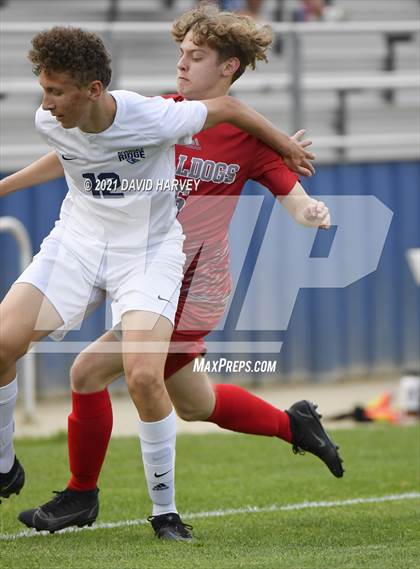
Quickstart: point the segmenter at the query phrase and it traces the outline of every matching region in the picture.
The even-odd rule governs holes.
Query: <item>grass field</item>
[[[144,520],[149,514],[149,503],[140,466],[138,440],[130,438],[113,440],[100,482],[101,510],[96,527],[70,532],[32,536],[16,519],[18,512],[46,501],[54,490],[63,489],[67,476],[67,460],[65,436],[42,440],[23,440],[16,442],[17,452],[27,470],[27,483],[21,495],[4,501],[1,506],[0,566],[5,569],[55,568],[60,569],[228,569],[239,568],[278,569],[332,568],[347,569],[418,569],[420,557],[420,494],[403,497],[399,495],[419,492],[420,454],[418,427],[366,426],[334,433],[345,460],[346,474],[340,481],[332,477],[322,463],[312,455],[294,456],[287,445],[275,439],[237,435],[179,436],[177,450],[177,504],[186,521],[194,525],[195,542],[191,543],[167,543],[157,540]],[[359,503],[343,501],[385,497],[398,494],[398,499]],[[248,506],[261,509],[244,512]],[[294,510],[282,506],[298,504]],[[337,505],[315,504],[334,501]],[[304,502],[317,502],[310,507]],[[100,527],[109,522],[112,527]]]

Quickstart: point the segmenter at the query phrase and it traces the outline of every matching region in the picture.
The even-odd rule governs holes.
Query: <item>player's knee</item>
[[[5,371],[17,362],[17,360],[25,354],[27,350],[27,346],[22,346],[13,340],[13,337],[7,337],[3,333],[0,337],[0,373]]]
[[[189,422],[200,421],[201,419],[198,413],[194,409],[182,408],[176,410],[179,417],[183,420]]]
[[[72,366],[70,372],[71,389],[78,393],[89,393],[99,391],[105,388],[107,384],[101,373],[98,373],[95,356],[86,355],[82,353],[77,357]]]
[[[129,392],[133,396],[139,396],[145,399],[149,399],[157,396],[165,389],[162,375],[156,370],[152,368],[149,369],[140,367],[135,367],[126,373],[126,379]]]
[[[83,364],[83,359],[79,355],[73,363],[70,370],[70,375],[71,389],[76,392],[80,393],[84,391],[87,381],[87,377],[86,369]]]
[[[203,421],[207,419],[209,415],[206,409],[202,409],[199,407],[192,406],[187,404],[177,404],[176,409],[177,415],[183,420],[189,422],[199,421]]]

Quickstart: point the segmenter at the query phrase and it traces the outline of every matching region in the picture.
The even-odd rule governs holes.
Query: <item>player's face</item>
[[[180,57],[177,66],[177,85],[178,93],[187,99],[194,100],[199,100],[211,98],[226,94],[231,82],[224,72],[225,64],[218,61],[218,55],[216,51],[205,45],[200,46],[195,44],[192,39],[192,32],[188,32],[184,39],[180,45]]]
[[[42,103],[42,108],[51,112],[61,124],[66,129],[77,127],[83,125],[88,119],[91,108],[91,102],[89,98],[89,92],[88,88],[78,86],[70,75],[66,73],[48,73],[41,71],[39,78],[39,82],[44,91]]]

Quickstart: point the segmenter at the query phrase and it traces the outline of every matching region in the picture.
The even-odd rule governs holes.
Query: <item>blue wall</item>
[[[321,196],[330,207],[338,200],[327,196],[376,196],[378,206],[386,205],[393,214],[376,270],[345,288],[300,288],[287,330],[280,332],[259,330],[253,333],[253,340],[284,340],[278,361],[282,377],[285,381],[297,376],[317,381],[351,375],[364,375],[420,369],[420,292],[407,263],[405,253],[408,248],[420,247],[420,162],[352,165],[318,166],[316,177],[303,183],[312,196]],[[282,244],[283,233],[279,230],[278,239],[271,242],[271,251],[265,257],[267,275],[260,278],[259,285],[248,300],[254,303],[254,317],[257,322],[260,314],[267,320],[271,312],[278,314],[283,310],[273,299],[282,297],[282,289],[289,278],[294,261],[293,252],[312,230],[300,227],[293,233],[294,241]],[[347,223],[354,226],[352,256],[367,257],[378,228],[372,217],[362,215],[354,219],[348,216]],[[328,254],[332,235],[328,237],[329,232],[318,232],[314,239],[321,257]],[[251,276],[245,267],[237,288],[246,288]],[[243,237],[237,229],[232,240],[233,262],[238,243]],[[337,270],[345,271],[345,258]],[[246,295],[240,291],[239,307]],[[289,248],[292,253],[288,256],[284,255],[284,248]],[[248,187],[248,193],[255,193],[255,187]],[[265,197],[266,205],[270,209],[269,200]],[[311,256],[318,253],[313,250]]]
[[[277,359],[282,381],[288,381],[294,376],[304,376],[314,381],[353,374],[372,374],[420,367],[420,288],[416,286],[405,257],[406,248],[420,247],[420,163],[404,162],[355,165],[319,166],[315,177],[304,184],[308,192],[316,196],[341,196],[374,195],[394,213],[376,271],[346,287],[300,288],[289,323],[281,330],[264,330],[260,322],[254,331],[249,315],[243,316],[245,303],[256,320],[265,312],[281,312],[282,287],[287,281],[294,264],[293,252],[310,234],[314,244],[310,257],[328,257],[334,239],[334,232],[317,233],[313,230],[301,228],[303,234],[293,232],[293,238],[285,245],[284,232],[263,243],[267,260],[267,275],[259,294],[252,296],[249,286],[266,232],[267,222],[273,212],[274,201],[258,184],[248,184],[245,190],[244,202],[247,195],[260,195],[261,208],[245,213],[239,206],[232,224],[231,238],[232,250],[232,269],[237,281],[229,312],[218,330],[210,336],[210,340],[227,340],[278,341],[284,343],[279,354],[254,355],[258,359]],[[13,215],[20,219],[29,230],[35,252],[51,228],[66,190],[64,181],[60,180],[0,199],[0,216]],[[52,385],[67,385],[68,368],[75,355],[44,355],[38,357],[39,389],[44,390]],[[0,297],[4,295],[18,273],[17,248],[11,236],[0,234]],[[372,220],[367,216],[355,220],[354,236],[356,255],[367,253],[372,239]],[[104,311],[100,310],[86,321],[80,332],[73,332],[66,338],[77,340],[92,340],[104,331]],[[241,256],[246,255],[246,265],[242,266]],[[250,247],[244,245],[252,234]],[[289,256],[281,252],[282,247],[290,252]]]

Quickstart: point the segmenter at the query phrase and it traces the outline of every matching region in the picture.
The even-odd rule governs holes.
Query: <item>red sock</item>
[[[289,416],[285,412],[280,410],[263,400],[255,396],[239,386],[227,384],[218,384],[213,386],[216,397],[216,403],[212,415],[206,420],[215,423],[221,427],[226,429],[243,433],[278,437],[290,443],[292,439]]]
[[[84,394],[72,392],[72,411],[68,418],[68,443],[70,470],[72,475],[68,485],[69,489],[81,491],[96,489],[97,482],[107,449],[111,434],[113,421],[112,408],[108,390],[99,392]]]

